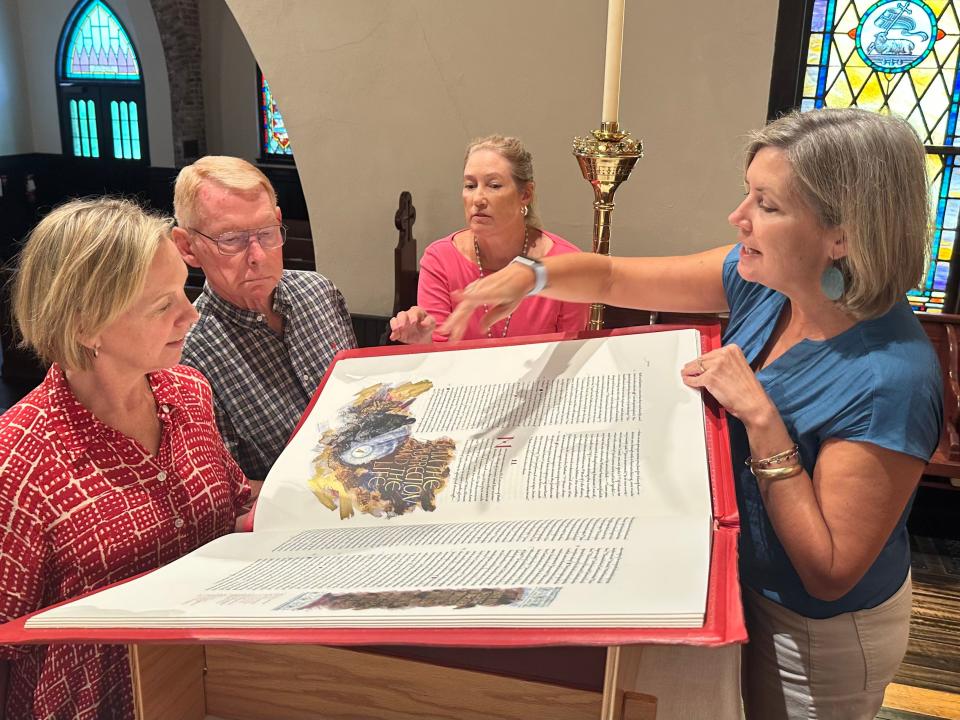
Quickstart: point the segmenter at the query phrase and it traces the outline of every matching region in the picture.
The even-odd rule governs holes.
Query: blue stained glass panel
[[[954,200],[949,200],[945,203],[946,207],[943,219],[944,223],[950,226],[956,226],[959,218],[960,218],[960,201]]]
[[[131,159],[138,160],[142,159],[141,150],[139,121],[137,105],[134,101],[111,101],[111,123],[113,134],[113,147],[114,157],[120,159]]]
[[[140,135],[138,113],[137,104],[131,100],[129,103],[130,129],[132,152],[132,158],[136,160],[141,160],[140,141]]]
[[[292,156],[293,152],[282,116],[266,80],[262,78],[260,95],[261,105],[262,148],[264,153],[268,155],[287,156]]]
[[[80,131],[81,153],[83,157],[90,157],[90,150],[88,130],[87,111],[87,106],[85,102],[81,101],[79,104],[79,119]]]
[[[91,157],[100,157],[99,151],[98,136],[96,122],[96,107],[93,100],[87,100],[87,114],[89,126],[89,132],[91,151]]]
[[[949,272],[949,263],[939,262],[936,265],[936,269],[934,274],[933,287],[938,290],[942,291],[946,289],[946,285]]]
[[[74,79],[123,80],[140,80],[139,60],[126,30],[111,10],[100,0],[92,0],[77,16],[65,51],[63,73],[66,78]]]
[[[122,158],[122,151],[120,125],[118,101],[111,101],[111,122],[113,141],[113,148],[114,158]]]
[[[78,104],[75,99],[71,99],[69,104],[70,108],[70,114],[72,133],[72,140],[74,156],[81,156],[81,145],[78,112]]]
[[[822,32],[823,30],[826,11],[827,0],[815,0],[813,10],[813,15],[811,23],[811,29],[815,32]]]
[[[130,129],[127,102],[120,102],[120,119],[123,153],[123,159],[130,159],[132,155],[130,145]]]

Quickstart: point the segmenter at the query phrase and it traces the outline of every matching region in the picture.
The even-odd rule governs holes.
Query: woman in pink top
[[[435,330],[451,312],[453,305],[452,294],[473,282],[507,266],[519,255],[535,259],[580,251],[562,237],[543,231],[535,209],[535,187],[531,155],[516,138],[492,135],[471,142],[466,151],[463,180],[463,201],[467,227],[431,244],[421,258],[417,305],[391,319],[391,340],[407,343],[445,342],[448,338]],[[512,337],[584,329],[589,306],[536,296],[525,299],[512,314],[498,322],[485,333],[480,330],[480,319],[486,312],[480,307],[469,322],[464,339]]]

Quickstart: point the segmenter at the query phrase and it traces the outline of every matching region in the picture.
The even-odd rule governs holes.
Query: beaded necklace
[[[477,265],[480,279],[485,277],[481,259],[479,242],[474,234],[473,239]],[[521,253],[520,254],[525,256],[528,250],[529,236],[529,228],[525,224],[524,240]],[[502,334],[500,338],[506,338],[512,316],[512,313],[505,318]],[[493,338],[492,327],[487,330],[487,337]],[[489,310],[488,305],[484,304],[483,306],[484,316]]]

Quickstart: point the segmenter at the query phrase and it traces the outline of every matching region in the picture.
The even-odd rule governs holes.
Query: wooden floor
[[[960,720],[960,695],[894,683],[888,687],[884,700],[884,707],[877,716],[877,720],[930,720],[935,719]]]
[[[960,540],[919,536],[915,534],[911,536],[913,563],[913,603],[910,639],[907,654],[894,681],[887,691],[883,710],[877,717],[881,720],[923,720],[930,718],[960,720]]]

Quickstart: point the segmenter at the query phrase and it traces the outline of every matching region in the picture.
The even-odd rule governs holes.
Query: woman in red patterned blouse
[[[178,364],[185,333],[198,316],[182,291],[187,271],[170,237],[168,223],[121,199],[73,201],[51,212],[32,233],[24,249],[14,292],[14,313],[26,343],[52,365],[42,384],[0,417],[0,623],[166,563],[231,530],[250,492],[246,479],[223,445],[214,420],[210,387],[198,372]],[[133,717],[132,688],[126,647],[106,645],[0,646],[0,719],[127,720]]]

